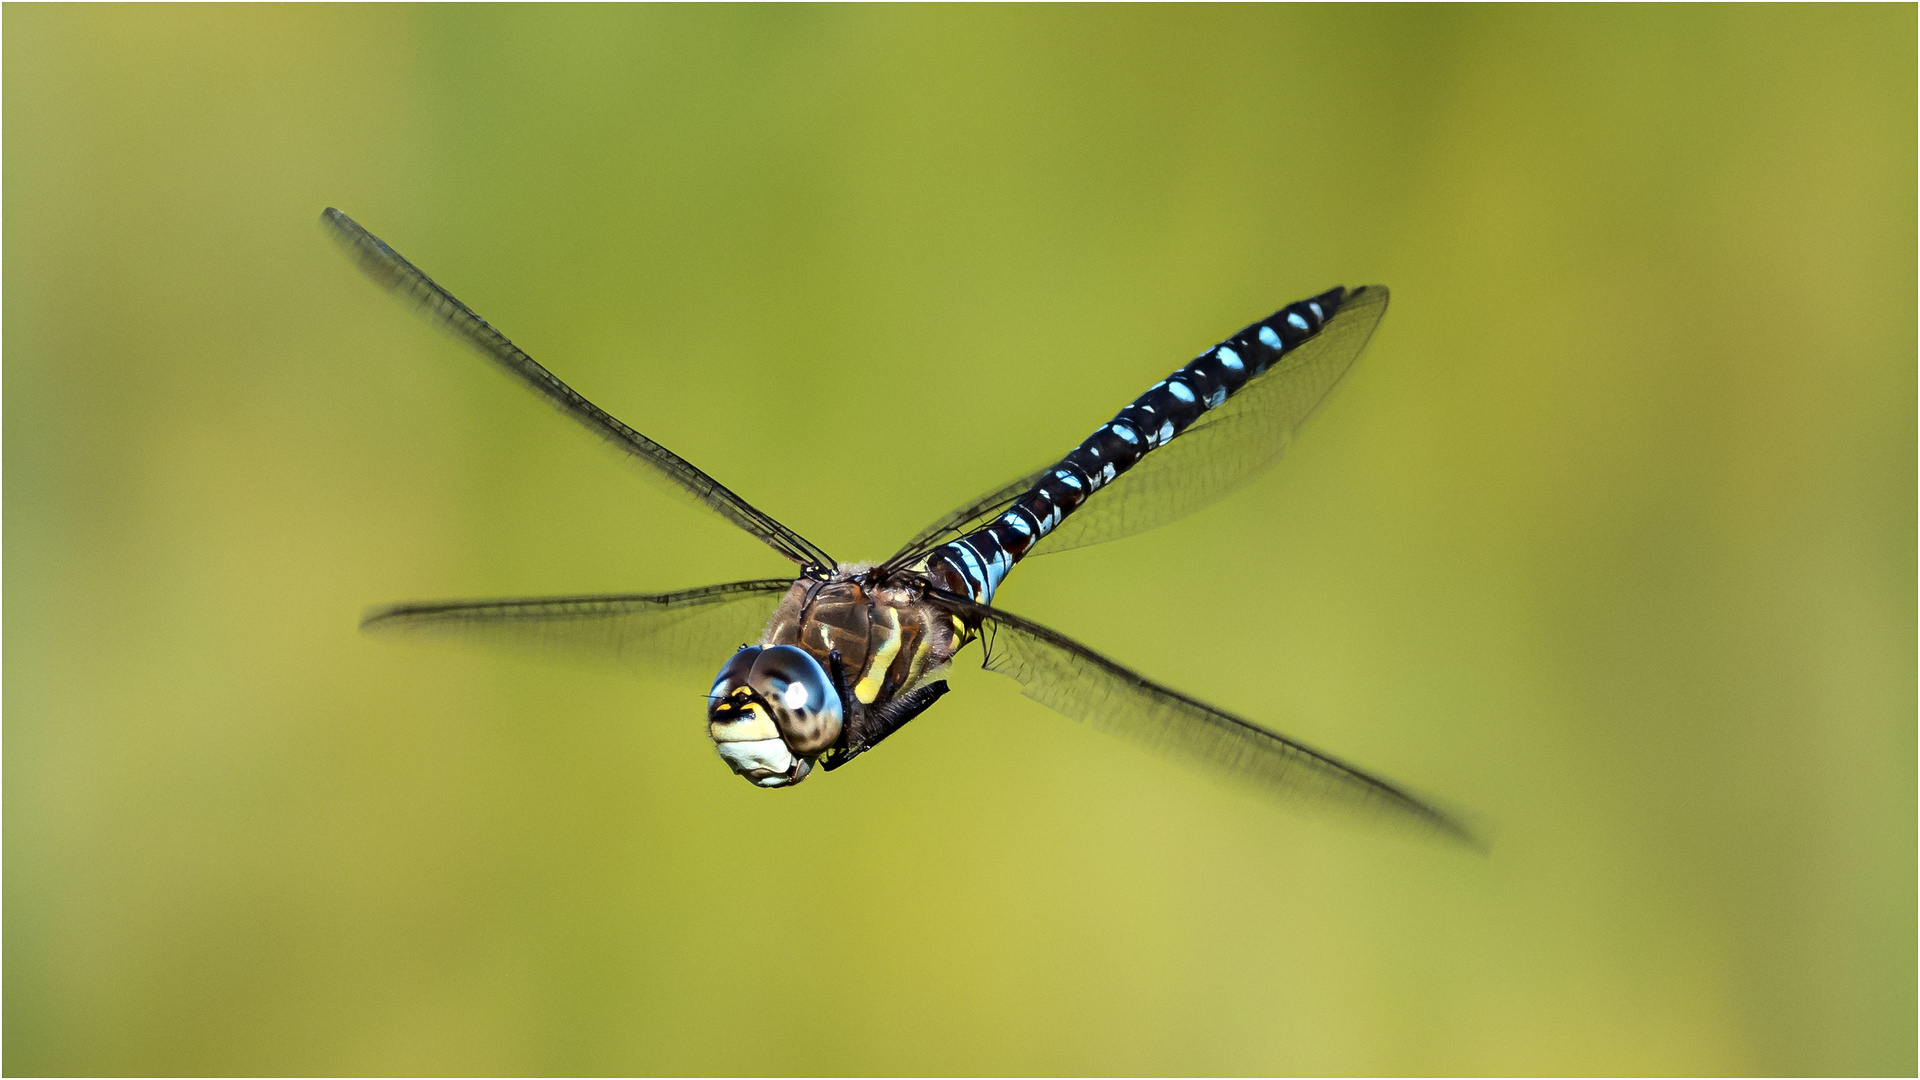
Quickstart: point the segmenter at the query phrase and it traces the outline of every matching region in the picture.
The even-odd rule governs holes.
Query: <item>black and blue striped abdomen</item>
[[[1337,288],[1290,305],[1210,348],[1145,392],[1050,469],[993,521],[933,550],[928,559],[926,573],[938,585],[986,604],[1012,566],[1092,496],[1231,397],[1285,355],[1316,336],[1349,296],[1345,288]]]

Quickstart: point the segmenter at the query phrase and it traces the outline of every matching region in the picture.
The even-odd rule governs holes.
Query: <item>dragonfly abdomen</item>
[[[934,550],[927,561],[927,576],[943,589],[969,596],[976,603],[986,604],[1011,568],[1092,495],[1138,464],[1147,454],[1175,438],[1210,410],[1219,407],[1288,352],[1317,335],[1345,299],[1346,289],[1340,287],[1288,306],[1213,346],[1142,394],[1049,470],[994,521]]]

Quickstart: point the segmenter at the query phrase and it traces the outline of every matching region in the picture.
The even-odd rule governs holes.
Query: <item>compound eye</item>
[[[736,695],[736,691],[749,687],[749,677],[755,661],[764,650],[756,646],[746,646],[737,651],[719,671],[709,695],[709,720],[714,720],[713,711]]]
[[[746,679],[767,705],[783,739],[797,757],[811,758],[825,751],[839,739],[844,719],[839,695],[823,667],[810,654],[796,647],[783,645],[760,649]]]

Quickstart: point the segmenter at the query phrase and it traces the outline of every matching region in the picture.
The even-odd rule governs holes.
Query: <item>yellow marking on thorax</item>
[[[854,688],[854,696],[861,704],[870,704],[876,699],[886,675],[901,645],[902,636],[897,609],[888,606],[887,610],[891,625],[889,635],[872,656],[867,666],[867,671]]]
[[[931,652],[931,635],[923,632],[918,640],[903,686],[914,686],[926,669],[927,660]]]

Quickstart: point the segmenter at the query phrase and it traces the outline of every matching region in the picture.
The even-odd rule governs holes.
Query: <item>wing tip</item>
[[[319,223],[336,238],[344,242],[349,242],[365,234],[365,230],[348,215],[334,207],[328,206],[323,209],[319,216]]]
[[[413,601],[374,606],[364,610],[357,626],[362,633],[375,634],[406,630],[429,623],[446,621],[463,610],[486,604],[465,601],[443,602],[425,602]]]
[[[1456,843],[1482,857],[1491,857],[1493,840],[1490,830],[1483,825],[1475,825],[1463,820],[1460,815],[1425,806],[1428,815],[1427,819],[1435,831],[1449,841]]]
[[[1391,294],[1390,290],[1385,284],[1365,284],[1346,290],[1341,303],[1343,308],[1364,297],[1369,303],[1376,302],[1383,308],[1389,305]]]
[[[330,205],[320,213],[319,222],[345,254],[367,275],[385,288],[396,288],[403,276],[399,265],[406,265],[402,259],[381,241],[349,216]]]
[[[409,610],[409,605],[383,605],[364,609],[358,623],[358,629],[363,633],[375,633],[392,628],[393,622]]]
[[[1396,815],[1402,826],[1433,833],[1447,841],[1460,845],[1482,856],[1491,855],[1492,833],[1481,817],[1395,783],[1339,762],[1333,762],[1336,766],[1368,783],[1381,801],[1374,804],[1383,811]]]

